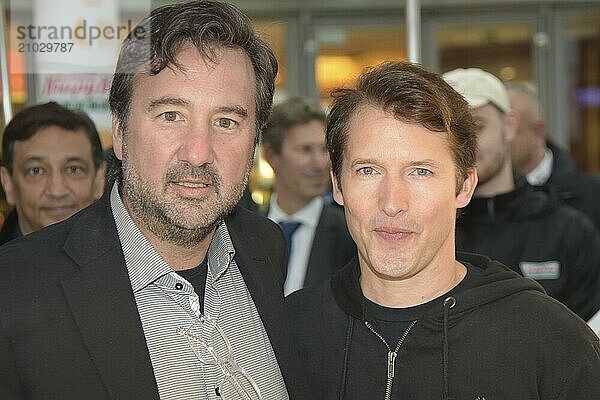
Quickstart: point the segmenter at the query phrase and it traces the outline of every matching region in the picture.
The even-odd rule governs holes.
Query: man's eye
[[[170,122],[175,122],[183,119],[179,113],[177,112],[171,111],[167,111],[169,112],[164,112],[162,115],[165,121]]]
[[[69,174],[78,174],[83,172],[84,171],[82,167],[78,166],[68,166],[67,169],[66,169]]]
[[[27,175],[34,176],[39,176],[41,175],[45,172],[43,168],[39,167],[32,167],[27,170]]]
[[[419,176],[426,176],[432,173],[428,169],[422,168],[416,168],[415,170],[415,174]]]
[[[228,118],[219,118],[216,123],[217,123],[218,127],[226,129],[231,129],[235,127],[237,123],[233,120]]]
[[[375,172],[374,168],[370,167],[363,167],[359,169],[358,172],[363,175],[373,175]]]

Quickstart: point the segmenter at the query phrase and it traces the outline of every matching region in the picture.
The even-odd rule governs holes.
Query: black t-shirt
[[[200,308],[200,312],[203,313],[204,311],[204,300],[205,288],[207,276],[207,259],[205,258],[203,262],[198,266],[190,269],[179,271],[177,273],[191,283],[196,293],[199,297]]]
[[[363,296],[363,299],[367,320],[373,324],[375,329],[386,341],[393,351],[401,337],[413,321],[418,320],[423,316],[429,314],[432,308],[440,308],[441,313],[440,305],[445,298],[454,294],[465,290],[472,286],[472,272],[475,267],[468,263],[464,263],[467,269],[467,274],[460,283],[448,292],[426,303],[406,308],[391,308],[382,306],[371,301]]]

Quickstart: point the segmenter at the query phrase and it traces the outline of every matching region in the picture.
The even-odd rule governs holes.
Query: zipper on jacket
[[[408,334],[411,329],[416,323],[418,321],[414,320],[405,331],[399,340],[393,352],[386,340],[376,331],[368,321],[364,321],[364,322],[368,329],[380,339],[386,347],[388,351],[387,358],[387,379],[385,395],[384,400],[391,400],[391,393],[393,381],[395,374],[395,361],[399,350],[401,346]]]

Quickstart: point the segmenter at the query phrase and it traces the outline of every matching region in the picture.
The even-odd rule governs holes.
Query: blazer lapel
[[[85,343],[111,398],[118,399],[142,398],[147,399],[159,399],[158,392],[140,320],[135,302],[116,229],[110,208],[109,196],[105,195],[75,225],[64,246],[66,253],[80,266],[80,270],[62,281],[63,289],[69,305]]]

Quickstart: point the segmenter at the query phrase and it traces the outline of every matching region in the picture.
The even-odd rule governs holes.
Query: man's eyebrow
[[[78,156],[72,156],[70,157],[69,157],[64,161],[69,162],[78,162],[86,164],[87,162],[85,158]]]
[[[32,162],[45,162],[49,159],[45,156],[31,155],[33,156],[26,157],[24,161],[25,163]]]
[[[378,162],[374,159],[356,159],[352,161],[351,165],[355,166],[356,165],[371,164],[375,164]]]
[[[171,97],[160,97],[162,98],[155,99],[151,101],[146,108],[147,111],[151,111],[159,107],[166,105],[183,106],[187,106],[190,104],[188,101],[181,98]]]
[[[31,155],[33,156],[27,157],[24,161],[25,163],[32,162],[47,162],[49,157],[37,155]],[[86,163],[86,158],[79,156],[71,156],[66,158],[63,162],[75,162]]]
[[[248,115],[248,110],[241,106],[237,106],[233,105],[235,106],[227,106],[219,107],[217,110],[218,113],[231,113],[236,114],[241,117],[246,118]]]
[[[441,164],[437,161],[432,159],[424,159],[422,160],[417,160],[409,163],[408,166],[417,167],[422,167],[439,168]]]

